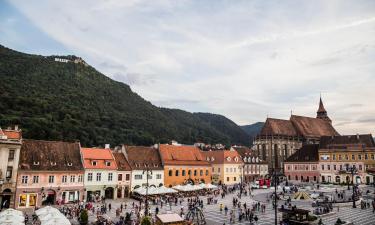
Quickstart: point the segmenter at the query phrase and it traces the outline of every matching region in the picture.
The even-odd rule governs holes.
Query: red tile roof
[[[152,147],[138,146],[123,146],[125,149],[127,156],[128,161],[133,171],[134,170],[143,170],[147,168],[155,170],[163,170],[162,162],[158,151],[159,150]]]
[[[113,153],[113,155],[116,161],[117,167],[118,165],[118,170],[123,171],[131,171],[131,168],[124,154],[120,152],[119,153],[115,152],[117,153]]]
[[[100,169],[117,170],[117,166],[114,158],[110,149],[89,148],[81,148],[81,152],[84,163],[84,168],[87,169]],[[93,160],[94,161],[98,162],[96,166],[92,165]],[[106,162],[110,162],[110,166],[106,166]]]
[[[326,136],[339,135],[339,133],[335,130],[330,122],[317,118],[307,117],[303,116],[291,115],[290,120],[299,134],[305,137],[317,137]]]
[[[212,164],[242,164],[243,162],[240,155],[237,151],[222,150],[219,150],[215,151],[202,151],[202,154],[205,156],[206,160],[207,161]]]
[[[209,164],[205,159],[201,153],[200,149],[194,146],[181,145],[181,146],[162,144],[160,144],[159,149],[161,157],[165,165],[196,165],[209,166]]]
[[[19,130],[15,131],[17,130],[3,130],[4,135],[6,135],[8,139],[12,139],[19,140],[22,138],[22,132]]]
[[[297,136],[297,132],[290,120],[286,120],[271,118],[267,118],[267,119],[260,133],[260,135],[278,135],[293,136]]]

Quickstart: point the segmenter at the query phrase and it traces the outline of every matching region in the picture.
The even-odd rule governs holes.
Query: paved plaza
[[[325,225],[334,225],[338,217],[346,221],[350,221],[357,225],[375,225],[375,215],[372,211],[372,207],[363,210],[359,205],[354,210],[350,203],[346,206],[334,207],[333,211],[320,217]],[[233,207],[232,201],[234,197],[238,198],[238,191],[227,195],[222,199],[220,195],[215,198],[218,202],[214,204],[207,205],[207,198],[204,196],[200,197],[204,203],[203,211],[207,222],[209,225],[220,224],[230,224],[229,212],[225,215],[224,210],[220,213],[220,203],[228,207],[230,212]],[[262,225],[269,225],[274,224],[274,211],[272,207],[272,202],[268,199],[272,192],[272,189],[257,189],[252,191],[252,196],[242,196],[239,200],[241,204],[245,203],[249,206],[256,202],[259,202],[266,205],[266,209],[264,213],[256,211],[255,212],[259,219],[257,224]],[[127,208],[120,214],[124,216],[126,212],[135,212],[132,208],[132,203],[140,204],[138,201],[131,199],[115,200],[107,200],[107,204],[111,203],[112,209],[106,213],[106,216],[113,221],[118,221],[119,217],[116,217],[115,212],[117,208],[120,208],[120,204],[127,204]],[[186,214],[189,205],[186,199],[181,204],[179,202],[176,207],[173,203],[172,206],[165,205],[161,208],[159,204],[159,213],[163,213],[174,212],[179,214],[182,206]],[[312,204],[312,200],[298,200],[292,201],[292,205],[295,205],[299,208],[313,210]],[[365,200],[372,201],[374,194],[374,187],[363,186],[361,189],[364,193],[368,190],[370,190],[371,194],[363,196]],[[326,188],[322,187],[323,191],[333,193],[337,190],[346,190],[346,187],[330,187]],[[237,209],[233,208],[234,212],[236,218],[234,224],[250,224],[248,221],[242,220],[242,223],[238,221]],[[89,217],[89,221],[94,222],[96,218],[96,214],[94,215],[90,210]],[[156,205],[151,205],[151,213],[155,214]],[[278,205],[284,204],[285,200],[279,200]],[[73,224],[78,224],[77,220],[72,220]],[[278,213],[278,222],[281,217],[281,213]],[[304,190],[310,193],[314,192],[314,190]],[[95,207],[102,204],[94,203]]]

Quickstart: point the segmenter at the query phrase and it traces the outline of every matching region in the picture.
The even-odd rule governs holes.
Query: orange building
[[[211,183],[211,168],[210,164],[206,161],[201,152],[200,149],[194,146],[180,145],[173,145],[161,144],[158,146],[164,169],[164,185],[168,187],[173,186],[180,184],[185,184],[189,183],[193,184],[206,183]]]

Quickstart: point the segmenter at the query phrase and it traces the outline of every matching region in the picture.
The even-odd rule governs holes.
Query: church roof
[[[267,119],[260,133],[260,135],[278,135],[293,136],[297,136],[297,132],[290,120],[277,119],[273,118],[267,118]]]
[[[353,135],[333,136],[325,136],[321,137],[320,142],[320,147],[321,149],[328,148],[331,146],[336,145],[346,145],[359,144],[364,146],[362,147],[375,147],[375,143],[373,138],[371,134],[363,134],[361,135]]]
[[[319,149],[319,144],[309,144],[305,145],[299,149],[293,154],[289,157],[288,158],[285,162],[315,162],[319,161],[318,151]]]
[[[334,128],[330,122],[317,118],[308,117],[302,116],[293,115],[289,118],[294,127],[301,136],[308,137],[315,137],[328,136],[339,135],[339,134]]]

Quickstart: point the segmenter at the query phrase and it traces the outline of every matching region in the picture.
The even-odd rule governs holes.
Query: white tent
[[[183,186],[179,185],[172,187],[177,190],[186,192],[187,191],[194,191],[204,189],[200,186],[198,185],[194,185],[188,184]]]
[[[206,184],[205,183],[201,183],[199,186],[204,189],[217,189],[218,187],[217,186],[210,183]]]
[[[146,188],[142,187],[136,189],[133,191],[141,195],[146,195],[146,192],[150,195],[165,194],[170,193],[174,193],[178,192],[170,188],[166,188],[165,186],[160,186],[162,187],[149,187],[147,192]]]

